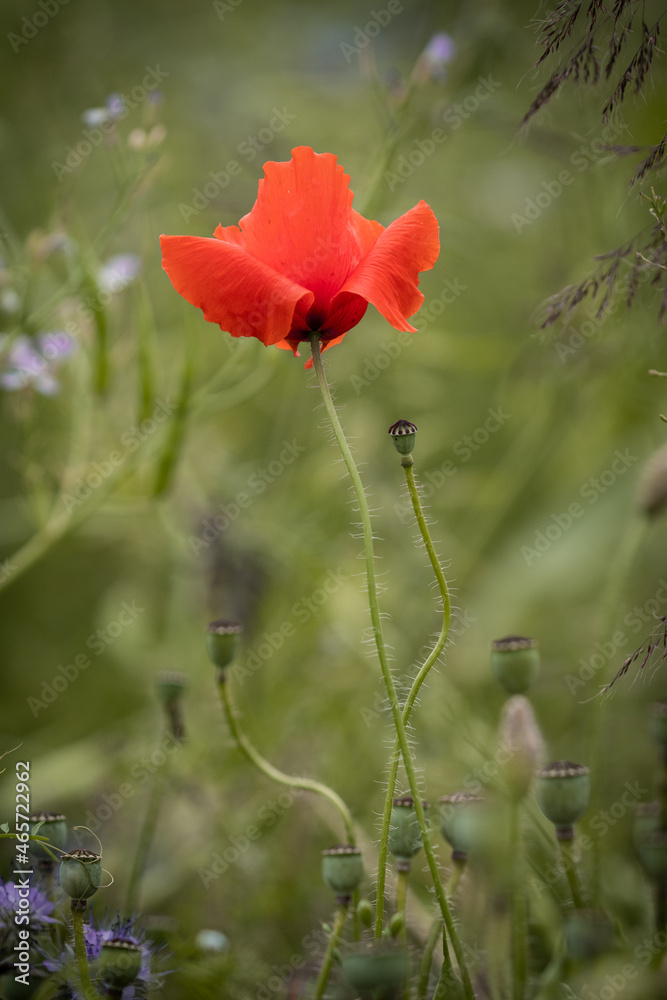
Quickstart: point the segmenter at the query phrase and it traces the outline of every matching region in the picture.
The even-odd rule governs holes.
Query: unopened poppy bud
[[[349,896],[362,882],[364,875],[362,853],[360,849],[350,845],[337,845],[322,852],[322,874],[325,884],[340,896]]]
[[[491,642],[491,664],[494,675],[504,690],[509,694],[520,694],[525,693],[537,677],[540,667],[540,658],[537,640],[519,636],[511,635]]]
[[[393,914],[389,923],[389,932],[391,937],[397,937],[406,929],[406,920],[404,910]]]
[[[662,883],[667,881],[667,832],[659,830],[643,834],[636,842],[635,846],[638,858],[647,876],[653,881]]]
[[[85,849],[76,849],[62,856],[60,863],[59,876],[60,885],[64,892],[74,900],[84,900],[90,898],[98,889],[102,880],[102,873],[101,856]]]
[[[651,710],[652,735],[656,741],[663,749],[667,749],[667,702],[660,701],[653,704]]]
[[[406,951],[387,941],[382,941],[371,945],[363,944],[358,945],[355,950],[343,955],[341,963],[344,976],[354,993],[363,999],[394,996],[405,982],[409,973],[409,959]]]
[[[236,654],[240,634],[242,630],[240,625],[234,622],[226,620],[219,620],[211,623],[207,626],[207,649],[209,657],[213,664],[223,671],[233,660]]]
[[[63,814],[51,812],[39,812],[33,814],[29,817],[30,827],[30,834],[48,838],[49,844],[55,848],[64,849],[68,838],[68,830],[66,818]],[[52,857],[39,842],[30,840],[30,854],[40,861],[53,862]]]
[[[543,813],[557,828],[556,833],[560,839],[572,839],[572,824],[581,818],[588,808],[590,797],[590,779],[588,767],[567,761],[556,761],[538,770],[536,777],[536,793],[537,801]]]
[[[515,799],[522,799],[530,788],[535,770],[543,760],[544,750],[544,743],[530,703],[523,695],[514,695],[505,703],[500,732],[501,747],[507,756],[504,773],[510,795]]]
[[[358,904],[357,909],[357,913],[362,924],[366,927],[371,927],[374,917],[374,910],[372,905],[368,899],[361,899]]]
[[[639,485],[637,501],[641,511],[649,517],[654,517],[661,514],[667,505],[667,444],[653,453],[646,465]]]
[[[393,800],[390,822],[388,845],[390,850],[397,860],[399,868],[409,868],[410,860],[423,847],[423,839],[414,805],[413,797],[401,797]],[[424,810],[428,810],[428,804],[424,803]]]
[[[484,801],[482,796],[466,791],[460,791],[440,797],[438,801],[438,808],[441,834],[451,847],[453,852],[452,857],[456,860],[465,860],[475,839],[473,828],[481,805]]]
[[[418,429],[416,425],[406,420],[399,420],[390,427],[388,432],[398,453],[405,457],[413,451],[416,437],[416,433]]]
[[[105,985],[114,989],[121,990],[136,980],[142,965],[142,947],[131,939],[116,937],[103,943],[98,959],[97,967],[98,975]]]

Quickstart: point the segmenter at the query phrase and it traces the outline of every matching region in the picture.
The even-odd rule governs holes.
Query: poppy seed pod
[[[406,420],[402,419],[393,424],[388,431],[397,452],[403,456],[408,455],[413,451],[416,437],[416,433],[418,429],[416,425]]]
[[[169,705],[180,700],[188,683],[187,675],[176,671],[161,671],[156,676],[156,691],[161,702],[166,705]]]
[[[480,806],[484,801],[483,797],[467,791],[460,791],[440,797],[438,803],[440,830],[443,837],[452,848],[452,858],[460,860],[466,860],[471,844],[474,839],[473,830],[474,823]]]
[[[349,845],[337,845],[322,852],[322,876],[325,883],[330,889],[340,895],[349,896],[362,882],[364,875],[362,853],[360,849]]]
[[[116,937],[102,943],[97,965],[98,976],[106,986],[121,990],[136,980],[142,965],[142,949],[134,940]]]
[[[393,996],[405,982],[409,973],[409,961],[407,952],[401,948],[383,942],[370,946],[361,944],[356,950],[342,956],[341,961],[343,975],[358,996],[364,1000],[371,998],[378,1000]]]
[[[393,800],[390,822],[388,845],[390,850],[399,863],[400,867],[409,866],[410,860],[423,847],[423,839],[414,805],[413,797],[401,797]],[[428,803],[423,803],[425,812],[428,808]]]
[[[538,770],[536,776],[536,797],[543,814],[557,827],[557,836],[563,839],[568,839],[572,836],[570,827],[585,813],[590,801],[590,783],[589,768],[567,761],[556,761]]]
[[[509,694],[522,694],[530,687],[538,675],[540,667],[540,657],[537,640],[515,635],[511,635],[491,642],[491,664],[494,675],[503,689]]]
[[[236,654],[240,634],[242,630],[240,625],[234,622],[226,620],[217,620],[207,625],[207,649],[209,657],[212,663],[223,671],[233,660]]]
[[[29,817],[30,827],[30,834],[48,838],[49,844],[55,848],[64,849],[68,836],[68,830],[66,818],[63,814],[50,812],[39,812],[33,814]],[[30,852],[32,856],[41,861],[52,862],[52,857],[38,841],[30,841]]]
[[[85,849],[76,849],[62,856],[60,863],[59,876],[60,885],[64,892],[74,900],[84,900],[90,898],[100,886],[102,878],[101,856]]]

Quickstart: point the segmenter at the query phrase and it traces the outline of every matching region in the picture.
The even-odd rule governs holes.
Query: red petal
[[[294,148],[290,162],[268,162],[264,165],[265,179],[259,182],[258,198],[251,212],[241,220],[240,225],[248,252],[274,270],[314,293],[314,301],[307,324],[316,330],[328,313],[331,300],[376,241],[383,229],[380,224],[366,220],[351,209],[353,195],[349,190],[349,179],[333,154],[316,154],[309,146]]]
[[[407,320],[420,308],[424,298],[418,287],[418,272],[432,268],[439,254],[438,224],[433,211],[422,200],[418,205],[393,222],[380,236],[349,278],[331,304],[332,309],[349,307],[351,296],[358,296],[374,305],[395,329],[416,332]]]
[[[202,309],[206,320],[216,323],[235,337],[250,336],[258,338],[266,345],[272,345],[284,339],[289,334],[296,309],[305,310],[312,304],[313,294],[251,256],[240,244],[240,238],[234,242],[227,242],[227,231],[223,230],[225,240],[184,236],[161,236],[163,266],[176,290],[192,304]]]

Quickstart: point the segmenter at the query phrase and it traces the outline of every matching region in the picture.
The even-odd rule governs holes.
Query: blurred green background
[[[358,209],[371,197],[372,215],[387,224],[423,197],[438,216],[443,251],[434,269],[422,276],[424,324],[406,341],[373,310],[326,358],[342,416],[371,494],[388,633],[398,678],[405,679],[439,625],[429,570],[409,516],[399,463],[386,434],[389,424],[404,417],[419,425],[416,466],[455,596],[459,624],[445,662],[424,693],[414,724],[428,797],[452,792],[491,757],[503,696],[489,676],[488,642],[511,631],[539,638],[544,666],[533,699],[551,758],[589,762],[598,691],[667,610],[665,523],[657,517],[640,532],[636,493],[646,459],[664,443],[664,387],[647,369],[667,367],[654,291],[642,290],[630,312],[621,304],[600,323],[590,302],[546,335],[539,330],[538,310],[547,297],[588,273],[593,255],[615,248],[650,222],[646,206],[628,185],[632,163],[600,152],[602,91],[565,91],[521,137],[516,129],[544,77],[535,74],[534,4],[526,2],[435,3],[407,0],[360,57],[348,51],[371,18],[368,5],[355,3],[204,2],[71,0],[15,53],[8,38],[38,7],[8,0],[2,6],[0,154],[3,180],[3,240],[17,248],[5,258],[28,313],[40,308],[41,330],[58,329],[76,306],[77,291],[49,306],[66,276],[61,259],[39,257],[43,235],[65,230],[89,261],[110,218],[115,228],[104,252],[140,254],[142,275],[108,306],[111,376],[105,398],[90,396],[91,325],[81,324],[80,351],[61,371],[58,397],[3,392],[0,542],[8,560],[62,503],[62,486],[104,462],[139,416],[141,343],[154,362],[153,400],[177,401],[185,350],[191,355],[193,395],[173,480],[159,499],[150,496],[166,435],[157,431],[113,496],[2,591],[0,744],[31,759],[33,806],[65,811],[73,823],[98,820],[106,864],[117,880],[99,906],[120,907],[150,784],[140,763],[162,740],[163,721],[153,693],[156,670],[184,670],[191,680],[184,709],[190,740],[176,755],[140,900],[143,912],[170,915],[184,928],[218,927],[239,947],[270,963],[292,953],[328,913],[332,902],[319,877],[319,851],[340,838],[335,818],[302,795],[289,804],[230,747],[205,653],[202,630],[211,618],[234,618],[245,625],[241,662],[262,665],[234,684],[246,727],[264,753],[282,768],[331,782],[373,838],[390,733],[375,659],[361,641],[368,624],[354,511],[305,360],[224,335],[178,297],[160,267],[159,233],[209,234],[250,211],[265,159],[286,160],[295,144],[335,153],[349,174]],[[653,751],[646,722],[647,703],[666,694],[660,671],[649,682],[621,683],[607,706],[598,807],[615,802],[626,780],[652,787]],[[440,126],[448,138],[401,182],[382,177],[388,112],[433,33],[448,32],[456,47],[444,78],[417,86],[387,170],[393,172]],[[151,67],[163,73],[161,106],[140,103],[118,127],[120,153],[103,142],[59,180],[55,168],[83,138],[82,112],[139,85]],[[655,142],[667,112],[664,66],[658,61],[648,99],[628,99],[620,142]],[[167,127],[158,158],[114,217],[123,168],[133,174],[129,132],[151,124]],[[642,899],[625,816],[605,838],[606,861],[630,910]],[[198,872],[259,818],[263,836],[208,887]],[[30,704],[81,653],[91,664],[42,710]],[[99,652],[89,638],[116,621],[124,602],[142,610]],[[600,668],[578,685],[580,667],[619,629],[625,637]],[[198,208],[197,193],[234,159],[241,169]],[[12,811],[11,763],[2,789],[3,817]],[[133,792],[117,809],[104,808],[128,781]],[[275,636],[287,622],[295,633],[280,644]],[[287,124],[268,135],[277,109]],[[553,540],[542,553],[534,549],[539,535]],[[573,502],[583,511],[564,529]],[[224,529],[205,528],[220,513]],[[249,136],[263,147],[250,158]],[[288,442],[295,461],[280,461]],[[483,100],[470,98],[488,80]],[[645,620],[625,617],[639,606]]]

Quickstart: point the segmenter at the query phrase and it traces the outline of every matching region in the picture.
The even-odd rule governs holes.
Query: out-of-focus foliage
[[[1,328],[9,337],[73,330],[78,348],[53,370],[61,391],[43,395],[35,385],[0,392],[2,613],[0,748],[22,745],[31,762],[33,806],[61,810],[98,833],[115,880],[100,906],[122,907],[136,839],[167,750],[153,682],[157,670],[181,670],[191,677],[183,711],[190,740],[174,754],[139,905],[183,940],[165,996],[214,995],[189,943],[200,929],[217,928],[230,938],[235,958],[216,958],[240,995],[253,996],[283,956],[312,954],[304,942],[329,916],[332,900],[319,878],[319,851],[341,837],[328,807],[267,784],[230,747],[205,654],[204,627],[214,617],[240,620],[245,630],[234,691],[247,729],[266,756],[287,771],[321,777],[343,794],[372,842],[391,734],[375,660],[361,640],[368,625],[354,508],[304,357],[232,340],[180,300],[160,267],[159,233],[211,234],[251,210],[264,159],[285,159],[298,143],[336,154],[350,176],[356,206],[386,224],[423,197],[441,222],[442,257],[420,282],[426,298],[414,335],[397,334],[374,310],[326,357],[342,418],[371,494],[387,624],[397,676],[404,681],[439,624],[426,557],[420,548],[387,427],[401,417],[418,425],[415,467],[455,593],[456,631],[443,665],[430,681],[413,719],[428,797],[488,782],[503,696],[490,677],[488,643],[507,632],[538,637],[544,665],[532,699],[551,758],[583,761],[594,769],[590,824],[634,781],[651,797],[654,753],[646,722],[648,702],[665,696],[665,671],[619,680],[604,711],[601,745],[597,694],[666,614],[665,521],[640,515],[636,498],[643,466],[664,441],[664,383],[647,372],[665,367],[664,329],[656,323],[656,293],[642,286],[629,313],[620,295],[601,320],[586,304],[546,334],[538,326],[545,299],[589,271],[593,254],[616,247],[651,221],[646,204],[629,185],[632,170],[606,147],[650,143],[667,114],[664,64],[657,60],[645,100],[626,99],[617,133],[600,123],[598,93],[563,92],[518,139],[517,127],[543,81],[531,68],[537,57],[530,2],[440,3],[406,0],[371,42],[365,31],[373,16],[365,4],[92,0],[64,5],[21,44],[37,8],[9,0],[2,7],[0,154],[3,178]],[[637,935],[645,918],[647,892],[629,847],[630,808],[604,830],[601,865],[607,905]],[[440,74],[412,70],[436,31],[453,38],[454,55]],[[119,253],[139,257],[141,271],[107,289],[99,269]],[[129,112],[102,132],[112,94],[124,95]],[[23,548],[40,528],[44,553],[34,560]],[[11,779],[3,789],[3,817],[13,810]],[[16,551],[31,564],[14,578]],[[64,537],[49,547],[49,529]]]

